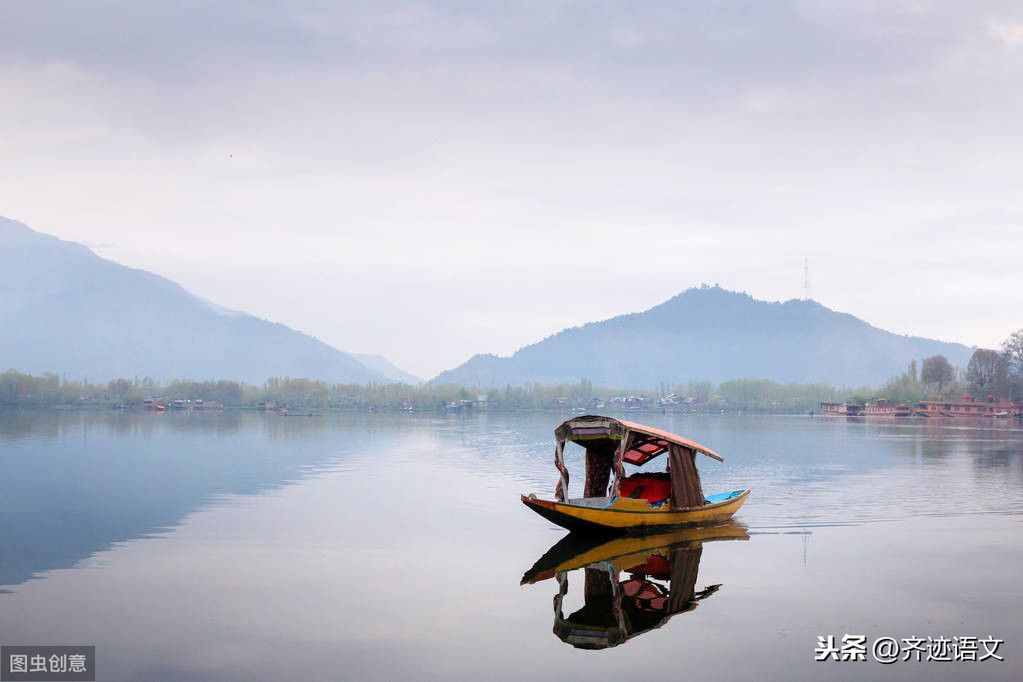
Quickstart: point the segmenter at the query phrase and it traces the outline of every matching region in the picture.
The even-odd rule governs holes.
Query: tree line
[[[562,384],[531,384],[486,390],[447,384],[376,384],[372,385],[334,384],[302,378],[272,377],[259,387],[234,381],[175,381],[163,385],[150,379],[118,379],[104,383],[61,379],[56,373],[35,376],[11,370],[0,374],[0,405],[45,406],[120,406],[140,409],[147,400],[157,399],[169,405],[174,400],[200,400],[230,408],[275,409],[323,409],[432,411],[485,409],[504,410],[595,409],[752,410],[782,412],[811,410],[822,401],[848,398],[852,392],[825,384],[785,384],[767,380],[743,379],[716,384],[709,382],[665,384],[656,390],[597,387],[587,380]]]
[[[201,400],[233,408],[268,408],[431,411],[478,409],[512,410],[577,409],[663,409],[677,411],[753,411],[783,413],[805,412],[817,409],[822,401],[864,402],[881,398],[896,402],[915,402],[931,396],[946,397],[969,393],[975,397],[1023,400],[1023,329],[1012,334],[999,350],[977,349],[965,369],[957,369],[941,354],[910,363],[908,369],[879,387],[836,387],[825,383],[809,384],[783,383],[759,379],[738,379],[717,384],[709,382],[666,383],[653,390],[598,387],[586,380],[563,384],[531,384],[484,390],[464,386],[425,384],[334,384],[303,378],[275,377],[258,386],[227,380],[205,381],[180,380],[162,384],[150,378],[118,379],[103,383],[63,379],[56,374],[32,375],[11,370],[0,374],[0,405],[45,406],[72,406],[85,405],[141,407],[146,399],[173,400]]]
[[[967,395],[978,400],[1023,400],[1023,328],[1010,335],[998,350],[979,348],[975,350],[965,368],[954,367],[943,354],[924,358],[919,364],[914,360],[904,373],[892,378],[876,391],[858,391],[848,402],[865,402],[869,396],[883,398],[896,402],[910,403],[930,398],[955,398]]]
[[[964,371],[958,371],[942,356],[934,356],[923,361],[920,380],[926,386],[933,387],[941,396],[966,394],[976,399],[1023,400],[1023,328],[1010,335],[1003,343],[999,350],[979,348],[974,351]]]

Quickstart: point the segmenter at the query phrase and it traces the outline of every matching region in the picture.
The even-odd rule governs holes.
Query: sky
[[[1017,2],[541,2],[108,2],[9,2],[0,12],[0,214],[88,246],[104,257],[169,277],[205,299],[298,328],[344,350],[381,353],[407,370],[428,378],[481,352],[506,354],[566,327],[648,308],[690,287],[709,282],[774,301],[804,296],[804,258],[813,299],[892,331],[992,347],[1023,324],[1019,270],[1023,248],[1023,7]]]

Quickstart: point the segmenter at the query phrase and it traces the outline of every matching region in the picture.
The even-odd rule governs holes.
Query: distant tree
[[[130,393],[133,387],[132,382],[122,378],[110,381],[108,385],[108,392],[111,397],[118,400],[124,400]]]
[[[975,397],[982,398],[992,395],[1002,397],[1006,393],[1007,379],[1007,356],[995,350],[983,349],[977,349],[972,355],[967,368],[966,379],[970,386],[971,394]]]
[[[932,384],[937,386],[938,394],[942,393],[945,385],[955,380],[956,373],[954,368],[944,355],[936,355],[924,359],[922,363],[921,376],[921,381],[927,384]]]
[[[887,381],[881,388],[879,397],[895,402],[914,402],[925,398],[924,390],[919,380],[917,363],[914,359],[908,366],[907,371]]]
[[[1023,328],[1011,334],[1002,346],[1002,352],[1006,366],[1009,397],[1013,399],[1023,399]]]
[[[1007,360],[1009,372],[1013,374],[1023,374],[1023,329],[1019,329],[1011,334],[1002,345],[1002,351]]]
[[[692,398],[699,404],[704,404],[709,402],[714,393],[715,387],[711,382],[704,381],[696,382],[690,384],[687,391],[687,396]]]

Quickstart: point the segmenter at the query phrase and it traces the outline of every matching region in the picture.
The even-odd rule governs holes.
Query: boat
[[[618,646],[646,632],[663,626],[675,615],[693,611],[705,599],[718,592],[722,585],[713,584],[697,589],[698,572],[704,543],[720,540],[749,540],[747,529],[733,522],[717,526],[685,528],[662,534],[598,539],[593,536],[571,533],[548,550],[522,577],[520,585],[533,585],[554,578],[559,586],[554,598],[554,633],[562,641],[578,649],[597,650]],[[577,569],[584,572],[583,606],[573,613],[565,615],[563,607],[569,588],[569,575]]]
[[[821,414],[828,416],[840,416],[844,417],[848,415],[847,404],[830,401],[825,401],[820,403]]]
[[[990,395],[986,400],[980,400],[965,394],[960,399],[934,400],[924,400],[915,404],[914,414],[927,417],[952,418],[1005,418],[1023,414],[1023,406],[1018,402],[996,399]]]
[[[912,416],[912,407],[903,403],[894,403],[886,399],[879,399],[874,401],[865,403],[862,412],[864,417],[883,417],[902,418]]]
[[[862,404],[850,403],[841,403],[826,401],[820,403],[821,414],[828,416],[855,417],[864,416],[867,412],[867,406]]]
[[[547,520],[572,531],[606,533],[646,533],[686,526],[717,524],[727,521],[744,505],[750,493],[748,487],[704,496],[695,459],[698,454],[723,462],[723,457],[711,449],[694,441],[666,431],[634,422],[603,416],[587,415],[569,419],[555,429],[555,465],[559,473],[553,500],[539,498],[535,494],[521,495],[523,504]],[[570,475],[563,460],[566,442],[573,442],[585,448],[586,474],[583,498],[566,499]],[[662,455],[667,455],[667,471],[653,473],[645,471],[626,476],[625,465],[639,467]]]

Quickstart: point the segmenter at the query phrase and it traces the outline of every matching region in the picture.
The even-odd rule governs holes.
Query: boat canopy
[[[584,415],[567,420],[555,429],[555,463],[561,476],[554,491],[558,500],[564,501],[568,486],[569,476],[563,460],[564,444],[569,441],[579,444],[586,449],[586,472],[585,497],[618,496],[625,478],[623,463],[642,465],[667,452],[670,492],[669,498],[673,508],[689,508],[706,504],[694,459],[697,452],[722,462],[723,457],[711,449],[687,438],[659,429],[634,422],[596,415]],[[614,476],[610,493],[607,486],[613,470]],[[648,483],[655,484],[657,480],[653,479]],[[657,485],[648,485],[652,490]]]
[[[644,464],[668,450],[670,444],[675,444],[723,462],[724,458],[712,449],[694,441],[666,431],[634,422],[607,417],[588,415],[573,418],[564,422],[555,429],[555,437],[560,440],[567,440],[586,447],[595,441],[622,441],[626,432],[639,436],[633,439],[628,450],[623,453],[623,460],[637,466]]]

